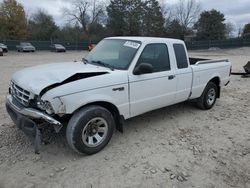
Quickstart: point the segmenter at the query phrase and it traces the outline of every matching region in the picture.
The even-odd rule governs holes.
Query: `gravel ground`
[[[70,150],[63,135],[57,135],[50,145],[42,146],[42,151],[40,155],[35,155],[29,139],[15,127],[6,112],[4,104],[9,82],[13,73],[22,68],[45,63],[79,60],[88,52],[68,52],[64,54],[59,54],[46,52],[28,53],[17,53],[11,52],[0,58],[0,180],[0,188],[23,187],[29,188],[36,187],[81,187],[85,188],[104,187],[163,187],[174,187],[178,188],[195,187],[219,188],[223,187],[235,187],[246,188],[250,187],[250,78],[243,78],[233,75],[229,86],[223,88],[221,97],[213,109],[206,111],[200,110],[190,103],[184,103],[154,111],[132,119],[125,122],[124,133],[115,132],[108,146],[102,151],[92,156],[81,156]],[[250,48],[239,48],[241,49],[226,50],[194,51],[190,52],[193,56],[217,59],[228,57],[233,64],[233,69],[237,71],[250,59]]]

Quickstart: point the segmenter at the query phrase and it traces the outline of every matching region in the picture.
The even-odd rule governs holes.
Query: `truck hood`
[[[68,63],[58,63],[42,65],[26,68],[17,72],[13,76],[12,81],[20,87],[37,95],[39,95],[41,91],[50,86],[54,86],[55,87],[61,84],[68,83],[77,80],[86,78],[100,75],[105,74],[112,72],[110,69],[103,67],[87,64],[80,62],[70,62]]]

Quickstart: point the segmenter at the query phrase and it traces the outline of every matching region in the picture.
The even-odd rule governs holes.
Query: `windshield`
[[[55,44],[55,47],[63,47],[63,46],[59,44]]]
[[[31,46],[31,43],[21,43],[22,46]]]
[[[104,39],[89,53],[86,59],[87,59],[89,63],[98,62],[102,62],[102,64],[106,64],[116,69],[126,70],[129,66],[141,44],[141,42],[137,41],[124,40],[118,39]]]

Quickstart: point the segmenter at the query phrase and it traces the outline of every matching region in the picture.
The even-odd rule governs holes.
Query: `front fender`
[[[72,96],[70,96],[62,97],[61,99],[66,106],[66,113],[70,114],[72,113],[83,106],[84,106],[91,103],[98,102],[107,102],[112,104],[116,106],[115,103],[116,103],[111,97],[99,94],[93,94],[95,95],[88,96],[84,95],[86,96],[82,98],[76,95]],[[78,100],[75,100],[76,99]]]
[[[125,89],[121,91],[115,91],[114,92],[113,87],[109,87],[98,89],[81,92],[72,94],[65,96],[57,97],[61,104],[60,106],[58,102],[57,103],[56,109],[55,111],[59,114],[71,114],[75,112],[78,109],[88,104],[96,102],[107,102],[112,104],[117,107],[118,110],[121,116],[122,114],[126,120],[128,118],[130,117],[129,108],[128,86],[128,84],[124,84],[117,87],[122,87]]]

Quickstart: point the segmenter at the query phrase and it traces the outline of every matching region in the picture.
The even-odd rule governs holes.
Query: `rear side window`
[[[176,61],[177,61],[177,65],[178,69],[180,69],[187,68],[188,66],[188,62],[186,52],[184,46],[181,44],[173,44],[174,49],[175,53]]]

